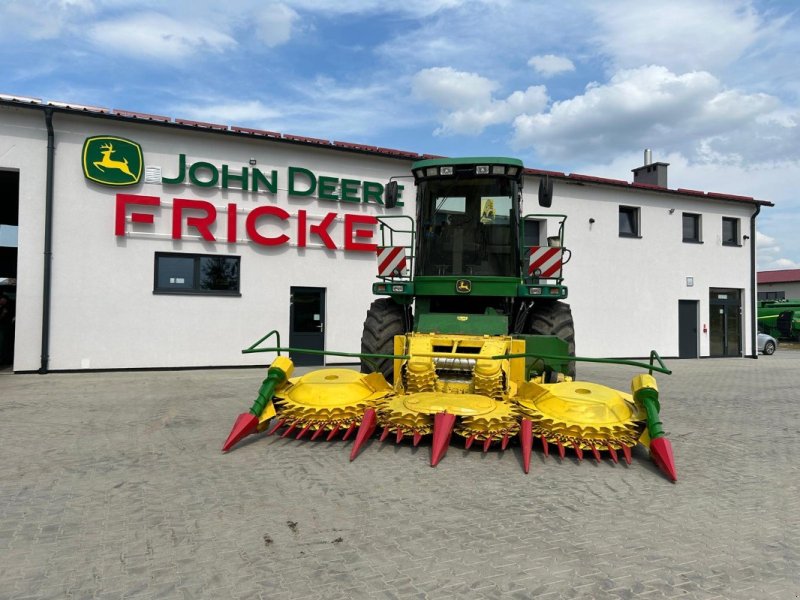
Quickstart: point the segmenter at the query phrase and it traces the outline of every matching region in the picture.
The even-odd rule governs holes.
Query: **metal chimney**
[[[659,187],[663,188],[667,188],[667,168],[670,163],[656,162],[652,162],[652,153],[651,149],[644,149],[644,166],[632,170],[634,183],[640,183]]]

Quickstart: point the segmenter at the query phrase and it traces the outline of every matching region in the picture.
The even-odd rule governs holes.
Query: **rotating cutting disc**
[[[571,381],[547,385],[528,383],[520,387],[519,393],[514,399],[518,404],[523,416],[533,421],[533,432],[535,436],[544,436],[548,442],[559,443],[579,449],[605,449],[609,447],[615,450],[624,446],[631,447],[635,445],[645,427],[645,412],[634,403],[632,396],[598,384],[580,381],[576,382]]]

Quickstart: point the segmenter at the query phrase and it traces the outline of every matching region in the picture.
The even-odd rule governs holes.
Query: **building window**
[[[621,206],[619,208],[619,237],[640,237],[640,211],[639,207]]]
[[[739,225],[740,221],[738,218],[722,217],[722,244],[725,245],[740,246],[740,240]]]
[[[785,291],[770,291],[768,292],[757,292],[757,300],[785,300]]]
[[[683,242],[692,243],[701,243],[701,215],[690,213],[683,213],[682,218],[682,230]]]
[[[240,295],[240,256],[226,256],[155,252],[154,293],[220,295]]]

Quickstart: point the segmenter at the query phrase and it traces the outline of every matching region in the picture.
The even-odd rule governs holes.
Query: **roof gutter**
[[[751,279],[750,284],[751,288],[750,292],[751,308],[751,347],[752,353],[751,358],[758,359],[757,330],[757,309],[756,305],[757,293],[756,260],[756,218],[760,212],[761,208],[761,204],[756,204],[756,208],[750,219],[750,241]]]
[[[53,108],[45,107],[44,112],[47,131],[46,185],[45,212],[44,253],[43,276],[43,302],[42,325],[41,358],[40,374],[47,374],[49,365],[50,308],[51,304],[52,257],[53,217],[53,181],[55,148],[53,122]]]

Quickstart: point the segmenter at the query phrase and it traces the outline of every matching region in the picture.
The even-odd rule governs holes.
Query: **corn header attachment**
[[[433,467],[443,458],[454,435],[467,447],[505,450],[513,440],[519,441],[525,473],[529,471],[532,447],[540,445],[545,455],[573,453],[580,461],[587,455],[630,463],[634,446],[646,446],[657,465],[674,482],[676,475],[672,451],[660,425],[658,391],[652,372],[670,373],[653,351],[650,364],[616,360],[576,358],[574,325],[562,271],[572,254],[565,244],[565,214],[522,214],[523,163],[511,158],[481,157],[421,160],[411,165],[416,191],[416,216],[390,215],[380,216],[380,240],[376,247],[379,282],[373,284],[373,293],[382,297],[371,303],[364,323],[360,354],[285,348],[260,346],[274,331],[243,352],[278,352],[249,412],[240,415],[224,445],[225,452],[250,434],[261,432],[314,439],[352,439],[351,461],[375,433],[398,444],[406,440],[415,445],[429,439]],[[576,379],[576,363],[581,361],[614,362],[644,367],[649,373],[633,378],[630,393]],[[279,352],[341,355],[361,359],[363,375],[347,369],[325,369],[292,378],[293,363]],[[553,181],[543,176],[539,182],[539,206],[550,207],[553,197]],[[389,211],[396,205],[397,183],[388,183],[384,206]]]
[[[599,462],[605,454],[611,461],[631,463],[633,448],[640,444],[648,448],[655,463],[673,482],[677,479],[671,445],[660,427],[657,383],[651,374],[640,374],[632,379],[630,394],[591,382],[577,381],[558,373],[536,375],[526,379],[524,341],[504,337],[411,334],[394,338],[398,353],[391,357],[400,376],[393,386],[378,372],[364,374],[348,369],[321,369],[292,379],[293,361],[279,356],[272,364],[250,411],[239,416],[222,449],[227,451],[249,434],[263,432],[316,440],[353,439],[349,460],[354,460],[377,431],[380,441],[407,442],[416,446],[426,439],[431,445],[430,464],[435,467],[444,457],[455,433],[466,448],[506,450],[513,440],[521,451],[524,472],[529,473],[532,448],[539,445],[546,456],[556,451],[562,460],[571,452],[580,462],[588,453]],[[652,371],[669,372],[654,352],[650,364],[600,359],[579,359],[639,365]],[[247,351],[281,351],[279,347],[259,349],[251,346]]]

